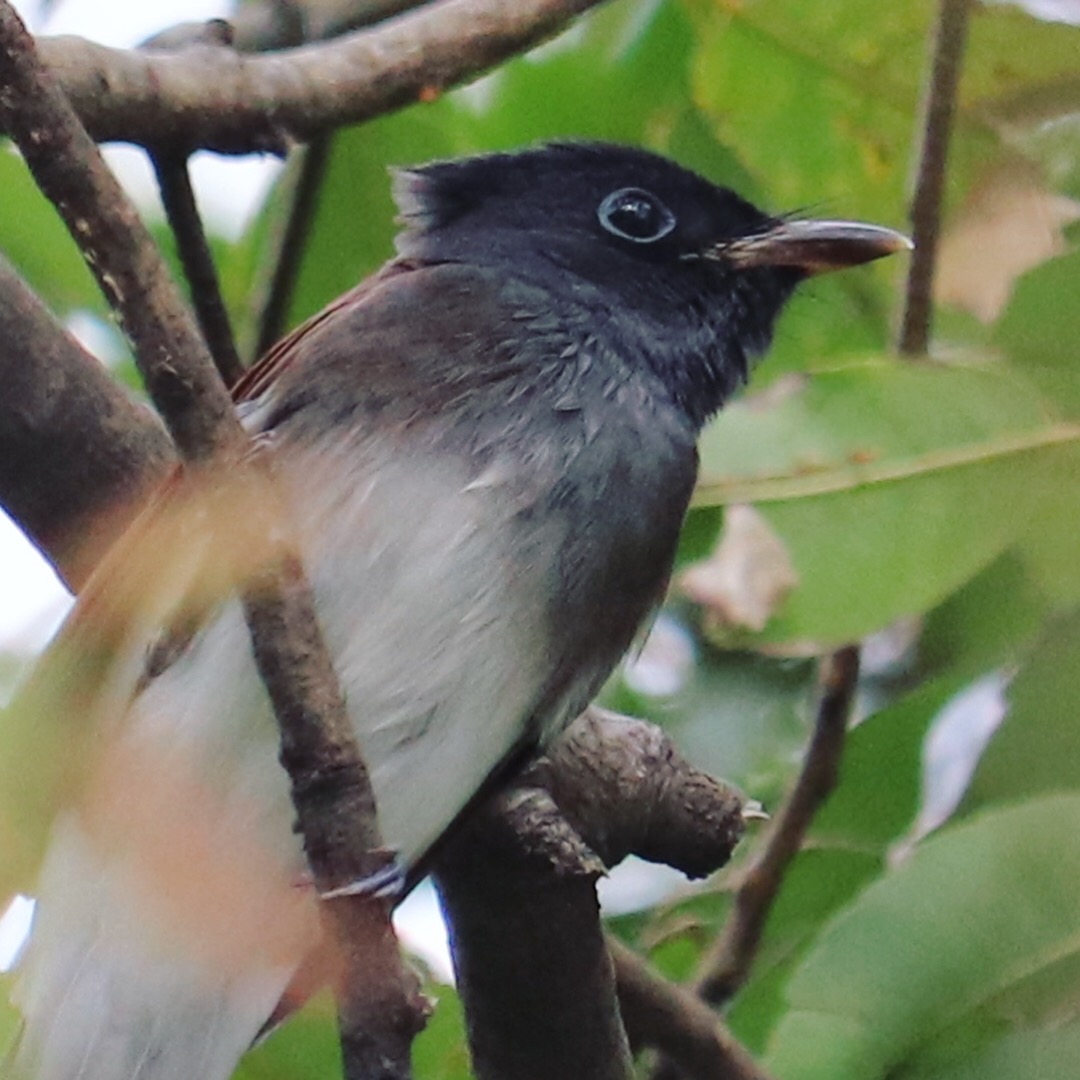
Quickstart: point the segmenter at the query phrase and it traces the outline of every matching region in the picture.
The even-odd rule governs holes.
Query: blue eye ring
[[[615,191],[606,196],[597,209],[598,220],[605,230],[622,239],[635,243],[653,243],[670,234],[677,225],[675,216],[667,206],[653,194],[641,188],[627,187]]]

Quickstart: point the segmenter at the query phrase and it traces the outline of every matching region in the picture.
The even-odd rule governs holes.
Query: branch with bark
[[[180,51],[111,49],[79,38],[42,39],[41,53],[92,138],[99,142],[118,141],[189,151],[201,148],[227,153],[282,152],[325,131],[366,120],[417,101],[429,100],[557,34],[599,0],[441,0],[370,29],[352,32],[335,40],[264,55],[245,54],[220,44],[195,44]],[[0,120],[0,130],[9,134],[7,124]]]
[[[475,1071],[482,1080],[542,1080],[554,1076],[588,1077],[592,1080],[623,1080],[630,1075],[630,1046],[622,1025],[627,989],[618,981],[601,925],[595,885],[604,870],[632,854],[671,865],[694,877],[703,876],[726,864],[743,831],[742,800],[735,792],[690,765],[656,726],[592,707],[528,770],[516,787],[493,802],[460,833],[438,860],[434,875],[449,923],[459,992],[465,1005]]]

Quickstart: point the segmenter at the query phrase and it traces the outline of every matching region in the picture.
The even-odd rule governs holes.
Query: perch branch
[[[741,800],[730,789],[699,772],[676,752],[667,736],[653,725],[590,708],[512,788],[469,821],[436,862],[435,877],[448,915],[459,992],[466,1007],[475,1068],[479,1080],[539,1080],[554,1076],[572,1076],[579,1080],[624,1080],[629,1070],[629,1049],[615,1001],[612,967],[601,927],[594,883],[604,868],[594,851],[610,866],[632,853],[673,865],[697,876],[725,864],[743,828]]]
[[[822,661],[815,727],[796,784],[775,817],[759,851],[742,875],[734,894],[732,911],[723,930],[704,960],[692,991],[714,1007],[727,1002],[746,980],[759,945],[766,922],[790,864],[798,852],[815,815],[835,786],[859,669],[859,651],[855,645],[835,651]],[[676,1080],[680,1070],[670,1058],[661,1059],[652,1073],[653,1080]]]
[[[68,96],[87,130],[96,141],[127,141],[151,148],[168,146],[178,151],[205,148],[227,153],[280,152],[315,135],[433,97],[554,36],[598,0],[440,0],[374,27],[332,40],[265,55],[244,54],[218,44],[195,45],[180,52],[111,49],[77,38],[42,39],[41,54]]]

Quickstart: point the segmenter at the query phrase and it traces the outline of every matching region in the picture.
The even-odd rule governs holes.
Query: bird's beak
[[[708,252],[708,257],[723,260],[739,269],[754,267],[791,267],[800,269],[809,275],[860,265],[894,253],[912,249],[912,242],[903,234],[888,228],[856,222],[820,220],[782,220],[763,233],[722,242]]]

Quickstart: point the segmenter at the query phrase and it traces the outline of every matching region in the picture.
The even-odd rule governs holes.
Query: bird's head
[[[635,148],[597,143],[555,143],[520,152],[459,159],[399,171],[395,177],[395,195],[404,229],[397,246],[403,256],[436,261],[461,260],[525,277],[571,293],[631,352],[637,351],[653,366],[697,424],[711,414],[747,373],[749,360],[767,348],[778,313],[797,284],[810,275],[860,264],[911,247],[906,238],[890,229],[853,222],[770,216],[737,195],[658,155]]]

